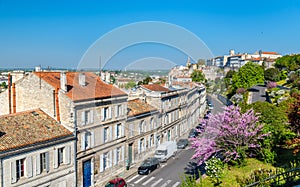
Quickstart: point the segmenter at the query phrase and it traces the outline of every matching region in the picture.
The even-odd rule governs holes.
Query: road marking
[[[172,180],[167,180],[161,187],[165,187],[172,182],[170,181]]]
[[[130,182],[139,176],[140,175],[137,175],[131,178],[132,179],[127,180],[128,184]]]
[[[167,165],[165,164],[161,164],[161,168],[165,167]]]
[[[180,183],[181,182],[177,182],[171,187],[177,187]]]
[[[151,187],[155,187],[157,184],[163,180],[161,177],[160,179],[151,185]]]
[[[142,184],[142,185],[146,185],[156,177],[151,177],[151,178],[147,180],[147,181]]]
[[[133,183],[136,184],[143,180],[143,179],[147,177],[148,176],[144,176],[138,180]]]

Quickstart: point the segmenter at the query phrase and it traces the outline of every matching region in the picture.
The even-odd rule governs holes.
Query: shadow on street
[[[190,161],[184,169],[186,175],[190,175],[191,177],[194,176],[196,180],[197,179],[201,176],[200,175],[206,174],[205,173],[205,165],[204,163],[199,166],[198,166],[197,162],[193,161]]]

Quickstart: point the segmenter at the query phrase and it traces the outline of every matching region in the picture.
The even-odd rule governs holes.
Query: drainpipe
[[[58,94],[59,88],[56,88],[55,91],[55,99],[56,111],[57,121],[60,122],[60,118],[59,103]]]
[[[78,175],[77,166],[78,168],[77,163],[77,139],[78,141],[77,134],[77,112],[75,108],[75,106],[73,111],[74,123],[74,134],[75,138],[74,145],[74,160],[75,170],[74,181],[75,187],[77,187],[77,173]]]
[[[56,91],[54,89],[53,92],[53,114],[55,118],[56,116],[56,106],[55,102],[56,98],[56,93],[55,95]]]
[[[9,72],[8,77],[8,98],[9,110],[9,114],[11,114],[11,76]]]
[[[15,83],[12,83],[12,90],[13,94],[12,92],[13,96],[13,113],[16,113],[16,94]]]

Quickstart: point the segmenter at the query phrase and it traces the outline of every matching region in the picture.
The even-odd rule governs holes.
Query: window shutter
[[[118,105],[115,105],[115,116],[117,119],[118,115]]]
[[[105,132],[104,134],[105,129],[103,128],[101,128],[101,136],[102,136],[101,140],[101,144],[104,144],[105,142]]]
[[[106,109],[102,108],[101,111],[101,120],[104,121],[104,110]]]
[[[110,142],[112,139],[113,132],[112,129],[112,125],[111,127],[110,125],[109,130]]]
[[[81,150],[85,150],[85,133],[83,132],[81,132]]]
[[[16,161],[12,161],[14,162],[11,162],[11,183],[15,183],[17,181],[16,172]]]
[[[124,147],[126,146],[122,146],[122,151],[121,149],[122,154],[121,152],[122,156],[122,161],[124,161],[125,154],[125,150]]]
[[[70,164],[71,160],[70,155],[71,157],[71,150],[70,146],[66,146],[64,150],[65,150],[65,159],[64,163],[66,164]]]
[[[114,149],[114,165],[118,164],[117,163],[117,149]]]
[[[138,140],[138,155],[141,151],[140,140]]]
[[[100,157],[100,172],[103,172],[104,168],[103,167],[103,154],[101,154]]]
[[[28,178],[29,178],[33,176],[33,168],[32,157],[30,156],[29,155],[26,159],[26,173]]]
[[[90,123],[94,123],[94,110],[90,110]]]
[[[110,150],[109,153],[109,166],[112,167],[112,150]]]
[[[112,115],[112,107],[109,107],[108,110],[108,118],[111,119]]]
[[[115,129],[114,133],[115,137],[115,139],[119,138],[117,136],[117,132],[118,128],[117,130],[118,126],[116,123],[114,130]]]
[[[85,125],[85,111],[82,111],[81,116],[82,125]]]
[[[47,152],[45,153],[46,161],[46,172],[48,173],[50,168],[49,167],[49,152]],[[40,162],[39,161],[39,163],[40,163]]]
[[[36,173],[38,176],[41,172],[40,158],[40,154],[39,154],[37,155],[36,156]]]
[[[54,151],[54,168],[58,168],[58,149],[57,147]]]
[[[122,105],[122,107],[123,111],[122,116],[127,115],[127,105]]]
[[[92,149],[95,145],[95,138],[94,133],[95,132],[91,131],[91,137],[90,135],[91,141],[91,147]]]
[[[122,132],[121,136],[124,137],[125,135],[125,124],[123,123],[121,124]]]

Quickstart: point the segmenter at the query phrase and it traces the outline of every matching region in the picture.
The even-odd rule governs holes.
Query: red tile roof
[[[154,107],[139,99],[136,99],[128,101],[128,110],[129,108],[128,116],[134,116],[140,114],[146,113],[149,112],[154,111],[157,109],[155,108]]]
[[[37,109],[33,110],[6,115],[0,116],[0,151],[3,151],[11,149],[18,148],[33,144],[50,140],[67,136],[72,135],[72,132],[69,131],[61,125],[56,122],[56,121],[41,110]]]
[[[66,93],[67,96],[74,101],[77,101],[93,99],[106,98],[118,96],[123,96],[127,95],[127,94],[116,87],[112,85],[104,83],[98,76],[91,72],[84,72],[86,83],[86,85],[82,87],[79,83],[79,74],[83,72],[66,72],[67,86],[68,89]],[[60,72],[35,72],[35,75],[39,77],[55,88],[60,88]]]
[[[162,86],[158,84],[149,84],[147,85],[140,85],[143,87],[151,91],[168,92],[171,91],[169,89]]]
[[[280,55],[276,52],[262,52],[262,54],[267,54],[276,55]]]

